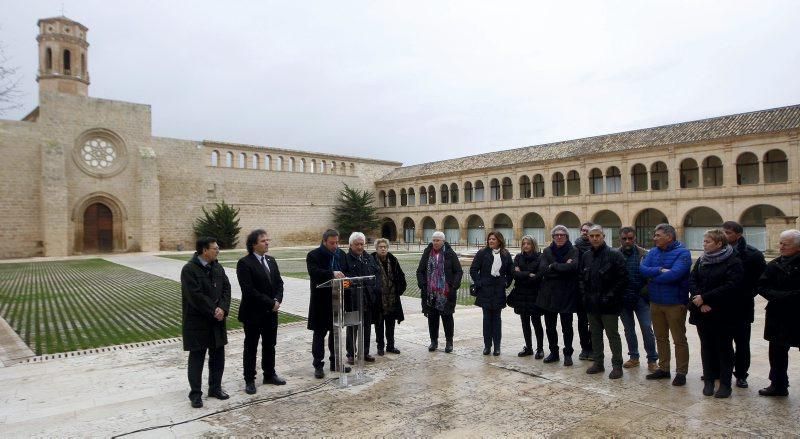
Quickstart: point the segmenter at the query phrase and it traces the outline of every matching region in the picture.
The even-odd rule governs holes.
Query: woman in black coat
[[[551,235],[553,239],[551,245],[545,248],[540,259],[539,274],[542,279],[536,303],[544,312],[546,331],[550,353],[544,360],[545,363],[555,362],[559,360],[558,334],[556,328],[557,318],[561,316],[561,326],[564,339],[564,366],[573,366],[572,355],[574,351],[572,346],[573,336],[572,314],[576,312],[579,299],[578,280],[578,270],[579,254],[577,249],[570,242],[567,228],[562,225],[556,225],[552,230]]]
[[[536,335],[537,347],[534,359],[543,359],[543,328],[541,320],[542,312],[536,305],[541,278],[538,274],[539,268],[539,261],[541,256],[536,239],[529,235],[521,237],[521,252],[514,257],[514,288],[509,296],[507,302],[521,318],[523,333],[526,344],[522,351],[517,354],[521,357],[533,355],[531,325]]]
[[[493,231],[488,234],[486,247],[478,251],[470,267],[470,274],[475,285],[475,305],[483,308],[483,330],[484,346],[483,355],[489,355],[493,343],[494,347],[493,355],[500,356],[501,328],[501,313],[506,304],[506,288],[511,284],[513,277],[513,262],[509,253],[505,246],[504,238],[500,232]]]
[[[404,321],[404,315],[400,296],[405,292],[407,285],[404,273],[396,257],[389,252],[389,240],[382,238],[375,241],[376,251],[372,255],[381,271],[381,292],[379,302],[375,308],[377,313],[374,317],[376,329],[376,336],[378,355],[382,356],[387,352],[398,354],[401,352],[395,347],[395,339],[394,334],[395,324]]]
[[[742,264],[735,250],[728,243],[722,230],[714,229],[706,232],[703,241],[704,253],[695,263],[690,274],[689,285],[691,298],[689,323],[696,325],[701,344],[701,356],[705,383],[703,394],[707,396],[713,395],[717,398],[728,398],[731,394],[731,384],[734,358],[733,337],[735,326],[740,323],[739,305],[748,293],[742,286],[744,275]],[[714,393],[714,382],[717,377],[720,381],[719,388]]]
[[[450,353],[453,349],[454,323],[453,314],[455,309],[458,290],[461,284],[463,273],[458,257],[445,240],[445,235],[441,231],[437,231],[432,234],[431,242],[423,252],[416,273],[417,281],[421,296],[423,314],[427,317],[431,343],[427,349],[431,352],[436,351],[438,344],[439,325],[440,319],[444,327],[446,342],[445,352]]]

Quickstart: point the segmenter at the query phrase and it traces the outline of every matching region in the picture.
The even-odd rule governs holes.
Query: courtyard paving
[[[699,343],[693,327],[689,328],[691,359],[688,385],[677,389],[667,381],[645,382],[646,367],[626,371],[621,381],[585,374],[587,361],[568,367],[515,356],[522,344],[518,318],[510,309],[503,312],[503,354],[498,357],[481,355],[481,311],[474,307],[459,307],[456,313],[456,348],[453,354],[429,353],[426,320],[419,312],[419,301],[413,298],[404,300],[407,318],[397,329],[397,345],[402,354],[381,357],[367,368],[369,383],[339,390],[328,375],[324,380],[313,379],[310,361],[310,333],[302,322],[281,326],[278,337],[278,370],[289,382],[283,387],[258,385],[258,395],[244,394],[241,361],[243,335],[239,332],[230,333],[223,387],[233,396],[225,402],[206,398],[204,409],[191,409],[187,398],[186,357],[178,341],[171,340],[33,363],[21,363],[0,369],[0,437],[59,436],[186,437],[217,435],[298,437],[309,436],[424,436],[457,437],[507,436],[634,436],[657,437],[698,436],[749,436],[796,437],[800,431],[800,381],[800,355],[794,350],[790,355],[790,397],[771,399],[757,396],[757,389],[768,384],[767,343],[761,339],[764,301],[759,299],[753,335],[750,389],[736,389],[728,401],[701,396]],[[300,315],[307,313],[308,281],[287,281],[285,306]],[[118,255],[109,259],[141,269],[148,261],[148,255]],[[168,274],[163,257],[151,262]]]

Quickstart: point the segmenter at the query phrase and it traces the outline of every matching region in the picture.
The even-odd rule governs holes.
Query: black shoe
[[[315,378],[320,379],[324,378],[325,374],[323,368],[321,367],[317,368],[315,368],[314,375]]]
[[[276,374],[271,375],[273,376],[268,377],[264,377],[263,382],[263,384],[281,385],[285,385],[286,383],[287,382]]]
[[[488,347],[485,347],[483,350],[483,355],[489,355],[491,351],[492,350]]]
[[[572,356],[570,355],[565,355],[564,360],[564,366],[572,366],[573,364]]]
[[[714,382],[713,380],[709,380],[705,382],[703,390],[703,395],[708,396],[712,396],[714,393]]]
[[[254,381],[248,381],[247,383],[246,381],[245,391],[247,394],[251,394],[251,395],[256,393],[256,387]]]
[[[542,359],[544,357],[543,350],[541,349],[537,349],[535,354],[534,357],[534,358],[538,360],[538,359]]]
[[[377,352],[379,356],[384,356],[385,354],[385,350],[381,348],[379,348]]]
[[[350,356],[347,356],[346,359],[346,363],[350,365],[354,365],[354,357]]]
[[[671,378],[671,373],[660,369],[659,369],[654,372],[646,375],[645,378],[648,380],[666,379]]]
[[[714,395],[715,398],[728,398],[731,396],[732,390],[730,385],[726,385],[720,384],[720,385],[715,394]]]
[[[437,350],[438,346],[438,342],[436,341],[431,341],[430,346],[429,344],[428,350],[429,352],[433,352]]]
[[[374,357],[368,354],[365,354],[364,357],[364,361],[367,362],[374,362],[376,361]]]
[[[202,408],[203,406],[202,397],[198,395],[198,396],[190,398],[191,403],[191,407],[196,408]]]
[[[736,381],[736,386],[740,388],[747,388],[750,386],[745,378],[737,378]]]
[[[211,389],[208,393],[208,396],[211,397],[222,400],[226,400],[230,397],[225,391],[221,389],[216,389],[218,390],[211,391]]]
[[[781,396],[788,396],[788,389],[786,388],[777,387],[772,383],[771,385],[758,391],[759,395],[764,396],[770,397]]]
[[[545,363],[549,363],[558,362],[560,358],[558,353],[554,352],[552,352],[542,361]]]
[[[451,353],[453,350],[453,341],[451,340],[447,340],[449,341],[446,341],[445,353]]]
[[[682,386],[686,384],[686,374],[676,373],[676,374],[672,382],[673,387],[674,386]]]
[[[593,363],[586,371],[587,374],[595,374],[600,373],[605,371],[604,366],[601,364],[597,363]]]
[[[391,347],[387,347],[386,352],[396,354],[400,354],[400,350],[399,350],[393,346]]]
[[[530,356],[534,354],[532,348],[528,347],[529,346],[524,346],[523,349],[517,354],[519,358],[520,357]]]
[[[582,350],[579,355],[578,358],[580,360],[593,360],[593,353],[590,351],[584,351]]]
[[[609,379],[617,379],[622,378],[623,374],[622,368],[620,367],[614,367],[613,366],[612,371],[609,375]]]
[[[501,354],[501,350],[499,348],[495,348],[493,352],[493,356],[499,356]]]

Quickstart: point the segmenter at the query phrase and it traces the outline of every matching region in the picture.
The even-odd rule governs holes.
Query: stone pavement
[[[303,322],[280,326],[278,338],[277,371],[289,381],[284,387],[258,385],[258,395],[245,395],[241,362],[243,336],[240,331],[230,333],[223,387],[233,396],[227,401],[206,398],[202,410],[189,407],[185,355],[178,340],[155,342],[138,347],[119,347],[100,352],[0,368],[0,437],[61,436],[191,437],[203,435],[278,436],[429,436],[452,437],[512,436],[636,436],[659,437],[692,436],[797,436],[800,431],[800,356],[795,349],[790,355],[790,398],[759,398],[756,390],[768,384],[767,344],[762,338],[764,300],[758,300],[752,341],[753,360],[749,389],[736,389],[728,401],[701,396],[699,344],[695,329],[689,326],[691,360],[687,386],[675,388],[666,381],[645,381],[646,366],[627,371],[620,381],[584,373],[590,363],[578,360],[573,368],[515,356],[522,344],[518,317],[508,308],[503,313],[503,354],[498,357],[481,355],[481,311],[475,307],[458,307],[456,314],[456,350],[451,354],[427,352],[428,339],[426,319],[418,312],[418,299],[405,299],[407,320],[397,327],[397,346],[403,353],[381,357],[366,369],[371,382],[342,390],[328,380],[313,379],[310,354],[311,335]],[[287,282],[286,307],[306,315],[308,281]],[[140,255],[110,256],[114,262],[143,266],[150,263],[163,267],[144,270],[174,276],[165,258],[136,260]]]

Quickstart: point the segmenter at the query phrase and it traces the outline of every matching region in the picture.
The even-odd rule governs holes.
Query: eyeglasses
[[[565,234],[554,234],[552,235],[554,238],[563,237],[567,237],[567,235]]]

